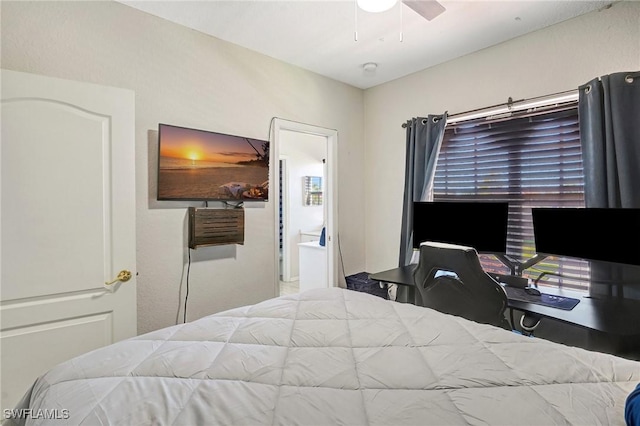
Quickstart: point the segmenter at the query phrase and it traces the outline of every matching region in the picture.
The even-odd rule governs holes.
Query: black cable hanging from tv
[[[189,280],[191,261],[191,250],[192,249],[188,248],[188,265],[186,279],[186,291],[184,305],[183,319],[183,323],[186,323],[187,319],[187,304],[189,293]]]

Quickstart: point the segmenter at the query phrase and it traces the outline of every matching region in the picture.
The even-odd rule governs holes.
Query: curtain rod
[[[460,122],[479,118],[483,118],[499,114],[523,110],[556,103],[570,102],[574,102],[578,100],[578,89],[574,89],[549,95],[527,99],[523,99],[515,101],[510,97],[506,103],[499,104],[491,106],[450,115],[447,118],[447,124],[454,124]],[[402,124],[402,128],[406,128],[410,120]]]

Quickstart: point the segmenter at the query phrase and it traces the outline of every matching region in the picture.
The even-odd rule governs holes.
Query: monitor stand
[[[510,269],[511,275],[522,276],[523,271],[533,266],[548,257],[547,255],[537,254],[530,259],[524,262],[518,261],[511,259],[505,255],[501,254],[497,254],[496,257],[506,266]]]

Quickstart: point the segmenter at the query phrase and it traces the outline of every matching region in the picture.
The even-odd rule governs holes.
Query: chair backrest
[[[418,265],[414,273],[414,280],[417,288],[416,303],[442,312],[459,316],[474,321],[511,329],[504,315],[507,304],[507,295],[502,286],[482,269],[476,250],[470,247],[430,242],[425,242],[420,247],[420,256]]]

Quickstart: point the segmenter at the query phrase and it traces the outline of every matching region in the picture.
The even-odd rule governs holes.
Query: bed
[[[331,288],[309,291],[223,312],[191,322],[163,329],[105,347],[63,363],[38,378],[16,409],[25,414],[14,423],[39,424],[50,423],[91,424],[120,424],[239,425],[270,424],[356,425],[447,424],[550,424],[605,425],[624,424],[624,401],[640,381],[640,362],[553,343],[416,306],[398,303],[355,291]],[[58,420],[46,419],[57,414]]]

